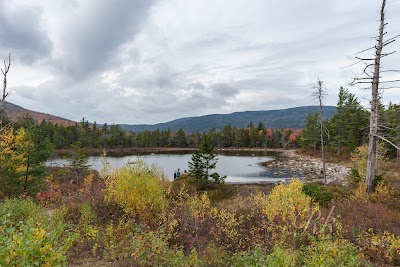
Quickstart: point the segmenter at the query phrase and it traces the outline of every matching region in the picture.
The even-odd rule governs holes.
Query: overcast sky
[[[312,88],[320,77],[327,90],[325,105],[335,105],[339,86],[347,86],[354,75],[364,69],[361,65],[343,68],[351,64],[355,53],[374,45],[372,37],[377,35],[380,1],[372,0],[163,0],[155,1],[141,0],[1,0],[0,5],[0,57],[5,58],[12,52],[12,64],[8,77],[11,94],[8,100],[25,108],[60,116],[77,121],[84,117],[91,122],[106,123],[157,123],[183,117],[251,110],[268,110],[315,104],[312,94]],[[389,37],[400,33],[400,0],[388,0],[387,17]],[[382,62],[386,68],[400,68],[400,51]],[[400,90],[385,90],[383,97],[385,102],[400,102]],[[366,104],[370,91],[350,88]],[[400,39],[386,50],[400,50]]]

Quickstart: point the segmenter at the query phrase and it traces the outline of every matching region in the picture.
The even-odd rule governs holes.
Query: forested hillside
[[[276,129],[279,128],[284,128],[299,129],[305,127],[306,120],[306,116],[310,113],[318,111],[319,107],[315,106],[305,106],[279,110],[255,111],[236,112],[229,114],[214,114],[196,117],[188,117],[175,120],[168,122],[151,125],[147,124],[135,125],[121,124],[120,126],[126,131],[165,130],[170,129],[172,132],[182,128],[186,132],[206,132],[211,129],[222,130],[225,126],[229,124],[233,127],[242,128],[246,127],[251,122],[257,123],[261,122],[268,128]],[[326,118],[329,119],[336,113],[336,108],[332,106],[326,106],[324,109]]]
[[[26,109],[14,104],[7,102],[6,101],[5,106],[6,113],[9,119],[13,121],[17,121],[26,117],[31,117],[34,121],[39,123],[45,120],[45,121],[60,125],[66,126],[70,126],[75,124],[75,122],[61,117],[43,113]]]

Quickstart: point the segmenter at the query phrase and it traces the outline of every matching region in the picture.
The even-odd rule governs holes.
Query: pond
[[[226,182],[235,183],[246,183],[275,182],[293,177],[290,170],[277,172],[277,170],[266,166],[266,163],[277,158],[278,154],[258,151],[246,152],[241,151],[239,152],[219,153],[218,156],[217,168],[209,173],[217,172],[220,176],[227,175]],[[118,157],[107,157],[109,163],[112,168],[122,167],[129,162],[134,162],[141,158],[146,163],[150,165],[155,164],[163,170],[165,175],[168,179],[173,180],[174,172],[179,168],[182,174],[188,168],[188,164],[191,160],[191,154],[170,153],[166,154],[164,153],[141,154]],[[100,171],[102,159],[100,156],[90,156],[86,159],[93,169]],[[48,161],[48,165],[55,166],[62,166],[68,163],[65,159],[53,159]]]

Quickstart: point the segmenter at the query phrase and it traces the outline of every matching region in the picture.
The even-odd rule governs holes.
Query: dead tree
[[[382,52],[384,47],[394,42],[399,35],[388,39],[384,40],[386,34],[385,30],[386,22],[385,24],[386,0],[382,0],[382,3],[380,11],[380,23],[378,36],[376,38],[377,44],[373,47],[364,50],[357,53],[355,58],[358,61],[354,64],[360,63],[364,63],[365,67],[361,77],[355,77],[350,85],[371,84],[371,96],[370,127],[369,136],[368,155],[366,177],[367,192],[371,192],[374,190],[375,174],[377,166],[376,155],[377,157],[377,139],[379,138],[385,141],[399,149],[398,147],[388,140],[378,134],[379,125],[378,127],[379,93],[379,89],[383,89],[396,88],[395,83],[400,81],[400,80],[380,80],[380,73],[393,71],[394,72],[399,72],[395,70],[381,70],[381,59],[396,52],[394,51],[387,53]],[[356,56],[362,54],[370,50],[375,51],[375,56],[371,57]],[[385,87],[380,87],[380,84],[390,85]]]
[[[319,115],[320,131],[321,151],[323,167],[323,173],[324,185],[328,184],[327,183],[325,157],[325,149],[324,134],[325,128],[323,124],[324,118],[323,104],[323,100],[325,95],[325,88],[323,87],[323,83],[324,82],[319,79],[318,78],[317,85],[312,88],[316,91],[314,91],[313,96],[315,96],[319,104]]]
[[[10,53],[7,60],[5,58],[4,61],[4,70],[2,67],[1,69],[3,76],[3,88],[1,97],[0,102],[0,133],[3,129],[3,116],[5,116],[5,101],[7,97],[9,94],[7,91],[7,75],[9,71],[11,63],[11,53]]]

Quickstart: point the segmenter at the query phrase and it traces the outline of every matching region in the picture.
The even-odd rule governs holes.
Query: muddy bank
[[[315,158],[297,153],[297,151],[293,150],[274,150],[279,153],[278,159],[262,164],[271,170],[274,171],[274,175],[278,176],[286,172],[290,172],[293,177],[298,177],[302,179],[311,179],[317,181],[323,181],[323,165],[321,159]],[[327,183],[334,183],[332,182],[343,184],[346,182],[346,178],[350,173],[350,168],[346,166],[340,164],[330,163],[326,163]]]

